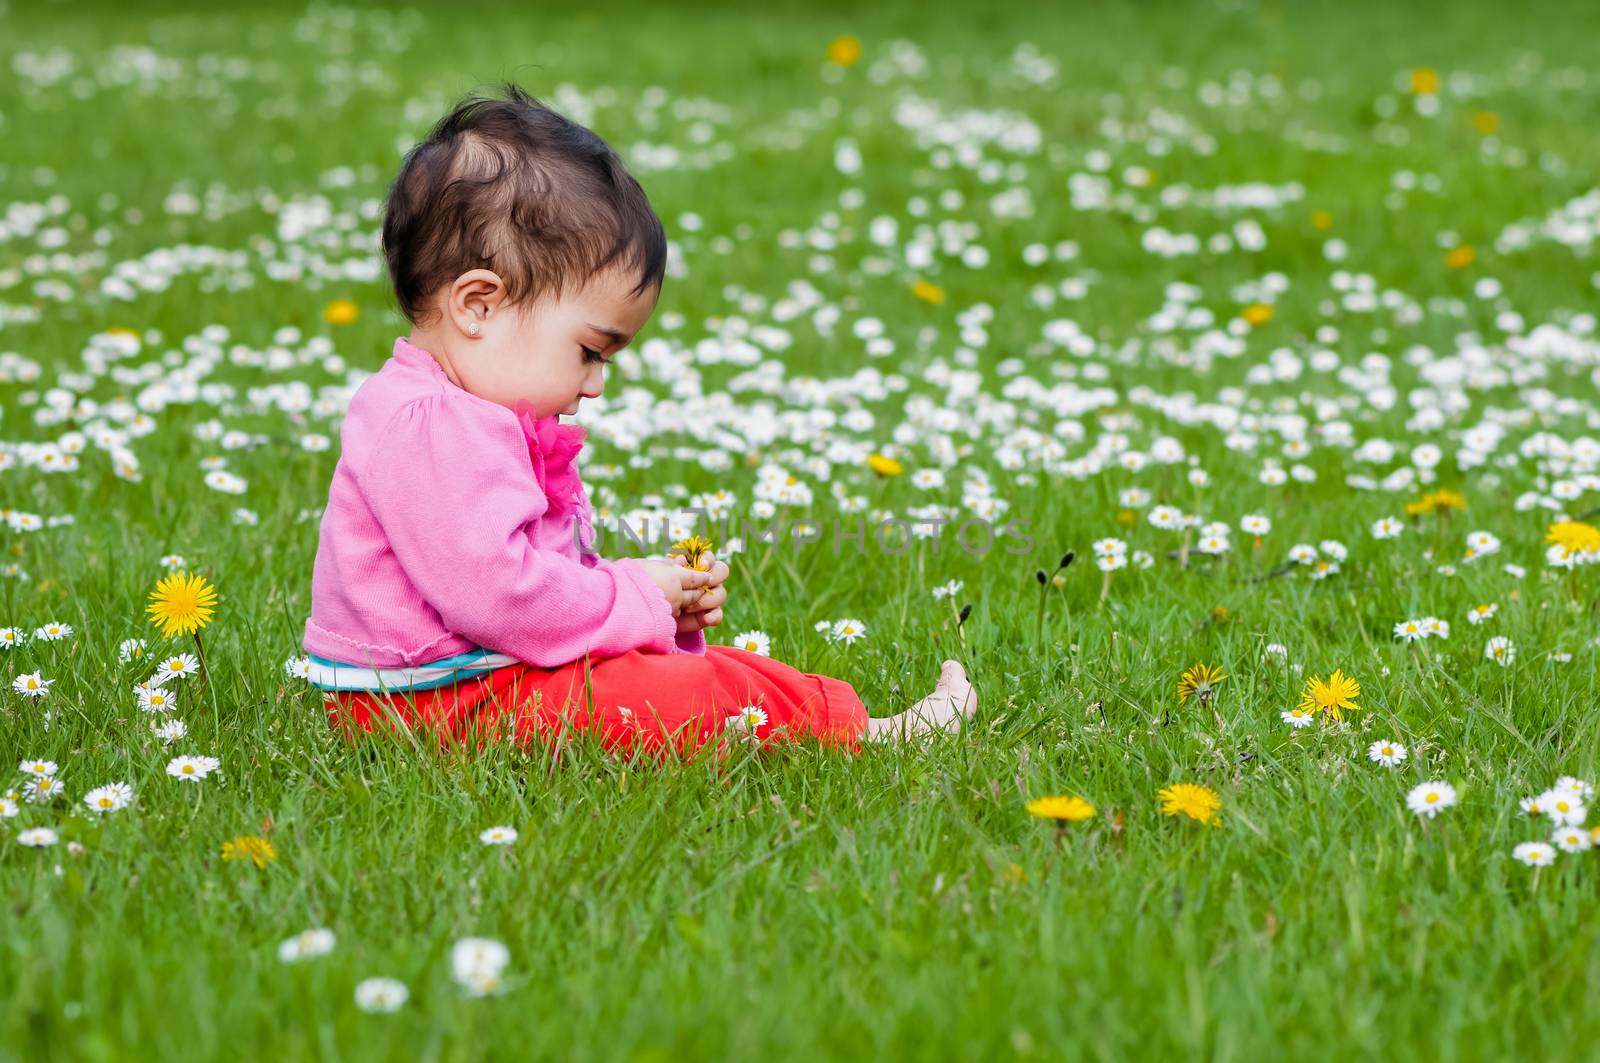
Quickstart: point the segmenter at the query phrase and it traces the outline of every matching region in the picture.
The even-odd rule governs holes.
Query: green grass
[[[864,366],[906,375],[908,391],[865,402],[877,425],[745,448],[802,476],[827,520],[830,482],[898,514],[933,501],[960,507],[966,470],[982,468],[1034,538],[1025,557],[921,542],[900,556],[752,550],[736,557],[723,639],[759,627],[784,661],[850,680],[878,715],[925,693],[945,655],[965,660],[983,705],[964,735],[923,749],[774,749],[663,767],[620,763],[589,747],[456,758],[387,741],[345,748],[284,660],[299,653],[317,525],[336,455],[293,446],[306,430],[337,437],[337,417],[254,406],[247,388],[344,382],[316,360],[275,371],[222,361],[203,380],[239,390],[155,409],[156,432],[130,440],[144,478],[128,483],[92,444],[75,473],[0,470],[0,506],[75,523],[0,536],[27,579],[0,579],[0,625],[72,624],[73,638],[9,651],[10,676],[40,670],[55,686],[37,702],[0,687],[0,760],[55,759],[67,797],[0,821],[0,1058],[1010,1058],[1585,1058],[1598,1039],[1595,854],[1563,855],[1536,875],[1509,854],[1550,831],[1516,804],[1566,774],[1596,777],[1595,573],[1550,573],[1543,560],[1548,511],[1516,509],[1517,496],[1597,471],[1518,452],[1530,435],[1595,436],[1594,252],[1544,239],[1496,250],[1502,230],[1588,193],[1600,160],[1593,15],[1566,5],[1108,5],[1061,13],[717,8],[443,5],[400,16],[364,9],[12,3],[0,17],[0,199],[13,210],[0,251],[0,347],[38,364],[40,378],[0,384],[0,439],[50,441],[81,425],[34,423],[56,385],[105,403],[148,386],[90,370],[79,352],[112,326],[146,334],[128,365],[154,364],[211,325],[256,352],[325,335],[352,369],[376,370],[402,326],[380,281],[269,278],[264,262],[336,229],[285,242],[261,192],[356,212],[335,259],[362,259],[398,152],[463,91],[508,76],[555,102],[560,84],[615,92],[591,123],[632,159],[643,141],[697,148],[672,101],[695,100],[730,161],[639,174],[685,259],[646,335],[688,347],[807,279],[843,316],[832,336],[800,316],[780,360],[790,376],[840,381]],[[1137,451],[1172,435],[1212,478],[1196,489],[1177,464],[1075,477],[1001,468],[1001,428],[937,382],[963,343],[958,315],[981,302],[995,311],[972,362],[991,401],[1017,375],[1117,389],[1069,458],[1116,431]],[[142,609],[170,551],[215,580],[224,600],[205,638],[212,683],[178,691],[189,735],[170,748],[151,736],[117,643],[152,633]],[[1249,415],[1294,413],[1397,444],[1394,461],[1368,466],[1310,432],[1316,482],[1264,486],[1256,475],[1284,440],[1267,424],[1254,455],[1227,449],[1224,431],[1182,415],[1241,389]],[[1026,114],[1046,144],[1034,155],[982,149],[1024,172],[989,184],[967,168],[938,168],[894,115],[904,92],[947,109]],[[917,394],[958,411],[962,456],[932,493],[845,462],[818,476],[800,466],[836,438],[886,449]],[[1246,286],[1276,272],[1290,281],[1237,359],[1183,360],[1204,330],[1152,331],[1167,284],[1191,283],[1222,324],[1260,297]],[[991,263],[864,271],[871,218],[974,221]],[[658,434],[641,451],[655,461],[590,489],[623,510],[648,493],[729,489],[749,504],[755,471],[707,472],[679,454],[696,437]],[[1176,535],[1116,519],[1127,487],[1236,529],[1228,555],[1179,566]],[[115,264],[186,244],[242,253],[237,270],[192,272],[127,301],[95,295]],[[1278,720],[1307,677],[1339,667],[1362,681],[1362,712],[1296,734]],[[503,996],[468,1000],[450,978],[450,944],[466,935],[499,938],[512,952]],[[1246,381],[1280,347],[1306,360],[1324,346],[1347,368],[1386,355],[1397,402],[1383,409],[1371,384],[1308,367],[1296,380]],[[1455,386],[1440,423],[1410,423],[1443,359],[1479,346],[1516,377]],[[1255,182],[1305,188],[1282,207],[1231,211],[1160,203],[1163,189]],[[1163,259],[1140,248],[1150,226],[1207,237],[1256,219],[1267,246]],[[1471,508],[1379,542],[1366,529],[1437,486],[1461,490]],[[1114,186],[1153,212],[1074,210],[1067,184],[1100,149]],[[1437,482],[1396,492],[1355,490],[1346,475],[1391,473],[1423,442],[1443,448]],[[1156,790],[1184,780],[1222,794],[1220,828],[1160,816]],[[1415,317],[1326,306],[1341,268],[1419,307]],[[1023,805],[1044,793],[1084,794],[1103,815],[1058,837]],[[1109,535],[1155,554],[1155,568],[1117,572],[1104,602],[1089,544]],[[281,859],[262,871],[219,860],[221,843],[267,822]],[[1214,713],[1174,698],[1179,673],[1199,660],[1227,670]],[[1347,544],[1342,572],[1272,574],[1295,542]],[[844,230],[827,269],[778,239],[832,213]],[[176,64],[158,85],[116,84],[114,49],[142,46]],[[358,1011],[352,988],[373,974],[401,978],[412,996],[393,1016]],[[1128,131],[1157,111],[1214,140],[1208,153],[1179,135],[1161,155]],[[1461,802],[1426,824],[1405,810],[1406,790],[1431,778],[1452,782]],[[136,788],[134,806],[98,821],[81,813],[83,792],[119,778]],[[1461,434],[1489,418],[1508,430],[1487,466],[1459,466]],[[331,955],[282,965],[277,943],[314,925],[338,934]],[[1439,116],[1415,114],[1405,82],[1421,66],[1445,78]],[[223,774],[189,787],[163,772],[177,752],[219,756]],[[1073,548],[1080,558],[1050,595],[1041,642],[1034,572]],[[1078,358],[1041,341],[1054,319],[1074,319],[1101,347]],[[868,78],[898,40],[916,42],[927,75]],[[1405,648],[1392,625],[1425,614],[1450,620],[1452,636]],[[205,488],[199,461],[218,453],[250,486],[237,498]],[[862,63],[826,82],[824,51],[839,33],[861,37]],[[212,417],[267,441],[227,452],[192,431]],[[1046,85],[1007,73],[1025,41],[1059,65]],[[1093,274],[1086,298],[1036,307],[1031,288]],[[869,635],[848,649],[824,642],[814,622],[860,617]],[[22,54],[71,56],[78,73],[40,85]],[[1031,193],[1031,218],[997,219],[989,197],[1016,185]],[[880,318],[895,354],[868,358],[850,325]],[[724,429],[743,435],[772,419],[741,391]],[[918,421],[906,468],[939,467],[934,428]],[[1393,736],[1413,754],[1394,771],[1367,762],[1366,744]],[[1025,246],[1076,240],[1079,260],[1026,266]],[[1543,324],[1561,331],[1568,356],[1529,353],[1520,338]],[[1464,535],[1481,528],[1504,541],[1499,555],[1463,564]],[[1242,104],[1205,106],[1198,86],[1236,79]],[[177,189],[218,197],[211,213],[169,213]],[[325,325],[322,307],[341,296],[362,307],[354,326]],[[522,833],[512,848],[481,846],[478,831],[503,822]],[[833,168],[843,136],[866,158],[858,179]],[[1237,521],[1253,512],[1274,522],[1258,554]],[[657,129],[635,112],[651,85],[667,91]],[[1444,233],[1476,249],[1465,270],[1446,267]],[[739,369],[701,365],[702,391],[723,391]],[[1496,633],[1518,647],[1508,669],[1482,657]],[[675,386],[624,367],[609,388]],[[55,196],[66,208],[38,227],[16,220]],[[1386,201],[1401,170],[1439,180]],[[16,844],[35,825],[61,832],[54,848]],[[911,298],[918,278],[945,289],[942,306]],[[34,258],[93,251],[103,228],[106,261]],[[1501,607],[1487,626],[1466,623],[1480,601]],[[1473,122],[1496,115],[1496,156]],[[1155,171],[1149,187],[1124,183],[1130,165]],[[1139,389],[1188,401],[1162,413]],[[599,440],[589,462],[629,456]]]

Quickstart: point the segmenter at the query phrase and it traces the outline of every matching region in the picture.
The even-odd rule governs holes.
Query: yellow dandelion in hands
[[[1097,812],[1095,806],[1080,796],[1057,795],[1038,798],[1029,802],[1026,806],[1027,811],[1036,817],[1061,821],[1081,822],[1093,818]]]
[[[1210,824],[1217,820],[1217,814],[1221,806],[1220,796],[1208,787],[1187,783],[1178,783],[1157,792],[1162,802],[1162,813],[1169,816],[1184,815],[1203,824]]]
[[[171,573],[162,579],[150,596],[150,603],[147,609],[151,623],[161,626],[163,636],[169,638],[176,634],[187,634],[196,632],[210,622],[217,599],[215,589],[199,574]]]
[[[707,556],[713,549],[713,544],[710,540],[700,536],[692,536],[673,544],[669,552],[683,557],[688,567],[701,571],[708,571],[711,565]]]
[[[1192,666],[1182,674],[1177,687],[1177,694],[1180,702],[1186,702],[1190,696],[1197,696],[1201,702],[1209,702],[1214,695],[1216,686],[1229,677],[1217,666],[1199,663]]]
[[[264,869],[267,864],[276,861],[278,856],[275,846],[266,838],[254,836],[240,836],[224,842],[221,851],[222,860],[229,862],[248,860],[253,861],[257,868]]]
[[[1360,696],[1361,688],[1357,681],[1336,669],[1325,681],[1315,675],[1307,680],[1301,704],[1302,708],[1309,712],[1326,712],[1335,720],[1342,719],[1341,709],[1360,709],[1354,699]]]

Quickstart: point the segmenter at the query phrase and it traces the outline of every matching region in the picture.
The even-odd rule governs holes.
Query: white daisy
[[[1489,640],[1485,648],[1484,658],[1494,661],[1504,667],[1509,665],[1515,656],[1515,648],[1510,639],[1504,636],[1498,636]]]
[[[1513,849],[1513,857],[1520,862],[1531,867],[1545,866],[1553,862],[1556,856],[1556,851],[1551,845],[1541,842],[1526,842],[1518,845]]]
[[[1423,619],[1421,623],[1427,635],[1443,639],[1448,639],[1450,632],[1450,626],[1448,622],[1440,618],[1431,616]]]
[[[1573,853],[1585,851],[1592,846],[1592,842],[1589,831],[1580,826],[1570,826],[1557,829],[1552,837],[1552,842],[1562,851]]]
[[[1540,810],[1556,824],[1566,826],[1574,826],[1582,824],[1587,814],[1587,807],[1583,801],[1569,792],[1558,790],[1548,790],[1536,799]]]
[[[725,727],[736,730],[752,733],[758,728],[765,725],[768,720],[768,715],[763,709],[755,705],[746,705],[735,710],[725,719]]]
[[[175,695],[161,686],[149,684],[143,684],[137,691],[138,707],[143,711],[153,713],[167,712],[175,706]]]
[[[767,634],[758,630],[753,630],[738,634],[733,641],[733,646],[740,649],[766,657],[770,657],[770,650],[771,640]]]
[[[1494,617],[1498,609],[1498,605],[1493,603],[1475,605],[1468,612],[1467,618],[1470,624],[1479,625]]]
[[[452,946],[451,965],[453,978],[473,996],[482,996],[498,991],[501,987],[501,976],[510,958],[509,950],[500,942],[492,939],[468,937],[458,941]]]
[[[860,621],[852,618],[838,620],[832,627],[830,634],[831,641],[843,642],[847,645],[852,644],[866,634],[866,625]]]
[[[174,678],[181,679],[199,671],[199,662],[195,655],[184,653],[171,655],[161,660],[153,678],[156,682],[163,683]]]
[[[964,585],[963,581],[951,580],[942,585],[932,588],[931,593],[935,600],[952,597],[960,592]]]
[[[54,680],[44,678],[41,672],[36,671],[18,676],[13,680],[13,689],[24,696],[38,698],[47,694]]]
[[[0,797],[0,818],[11,818],[17,816],[20,811],[20,804],[16,798],[9,796]]]
[[[354,998],[358,1007],[366,1013],[394,1013],[408,1000],[409,992],[405,984],[395,979],[386,977],[376,977],[363,980],[355,987]]]
[[[1457,803],[1457,794],[1453,787],[1443,782],[1426,782],[1413,788],[1407,795],[1407,804],[1409,809],[1420,816],[1434,817],[1439,812]]]
[[[482,831],[479,836],[481,842],[487,845],[509,845],[517,841],[519,835],[515,828],[508,826],[493,826]]]
[[[1586,801],[1593,797],[1594,790],[1593,786],[1587,782],[1572,776],[1561,776],[1555,783],[1552,790],[1571,794],[1581,800]]]
[[[144,656],[147,647],[146,640],[139,638],[130,638],[119,643],[118,650],[119,661],[125,663]]]
[[[152,723],[152,730],[156,737],[160,738],[169,746],[186,735],[187,729],[183,721],[176,719],[168,719],[158,723]]]
[[[215,758],[207,756],[184,756],[171,759],[166,768],[167,775],[188,781],[198,782],[220,766],[220,761]]]
[[[58,765],[53,761],[38,759],[22,761],[19,766],[19,771],[34,776],[55,776],[58,771]]]
[[[121,810],[131,803],[133,796],[133,789],[126,782],[118,782],[95,788],[85,795],[82,802],[94,812],[101,814]]]
[[[1408,753],[1407,748],[1395,741],[1376,741],[1369,747],[1368,754],[1370,760],[1388,767],[1394,767],[1406,760]]]
[[[47,803],[64,794],[65,790],[64,785],[52,776],[32,776],[23,786],[23,797],[30,803]]]
[[[22,643],[26,637],[22,632],[13,627],[0,628],[0,649],[10,649]]]
[[[1314,722],[1314,715],[1299,707],[1294,707],[1280,712],[1280,719],[1295,729],[1307,727]]]
[[[1404,525],[1394,517],[1389,516],[1380,519],[1371,526],[1371,534],[1375,539],[1384,540],[1396,538],[1402,533]]]
[[[46,641],[55,641],[70,637],[73,633],[73,627],[59,622],[53,621],[43,625],[35,630],[34,637]]]
[[[1259,536],[1263,536],[1271,532],[1272,523],[1266,516],[1253,514],[1242,517],[1240,521],[1240,530],[1248,534]]]
[[[332,951],[336,942],[335,934],[331,930],[324,928],[312,928],[304,931],[281,942],[278,948],[278,956],[281,962],[290,963],[325,955]]]
[[[310,671],[310,658],[305,656],[295,656],[287,659],[284,663],[285,673],[291,678],[305,679],[309,677]]]
[[[1427,633],[1424,628],[1422,621],[1413,619],[1397,623],[1394,627],[1394,633],[1395,637],[1407,642],[1416,641],[1426,637]]]
[[[170,572],[184,569],[186,566],[186,562],[183,556],[175,554],[162,555],[159,561],[160,566]]]
[[[30,847],[42,847],[54,845],[59,840],[56,832],[48,828],[39,827],[23,831],[17,835],[17,839],[20,844]]]

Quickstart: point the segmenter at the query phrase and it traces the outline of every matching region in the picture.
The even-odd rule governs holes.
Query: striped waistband
[[[313,685],[327,692],[350,691],[372,692],[433,689],[485,674],[499,668],[519,663],[516,658],[486,649],[481,649],[410,667],[378,668],[337,661],[310,655],[307,678]]]

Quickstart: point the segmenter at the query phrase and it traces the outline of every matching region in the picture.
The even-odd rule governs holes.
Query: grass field
[[[1598,16],[1571,4],[1159,4],[1009,12],[914,8],[439,5],[406,12],[344,7],[37,4],[0,1],[0,461],[4,552],[0,759],[54,761],[58,796],[20,770],[0,811],[0,1060],[963,1057],[1586,1059],[1600,1042],[1597,854],[1557,849],[1550,867],[1526,867],[1513,850],[1556,829],[1521,801],[1597,771],[1595,553],[1550,554],[1550,527],[1600,509]],[[589,490],[604,514],[639,519],[726,490],[736,519],[773,508],[819,520],[1024,520],[1030,547],[967,552],[948,535],[864,547],[743,545],[719,642],[760,630],[778,659],[849,680],[880,715],[927,691],[946,655],[965,661],[983,702],[968,730],[925,748],[743,749],[722,763],[624,764],[585,747],[459,758],[388,742],[343,746],[295,669],[342,408],[404,330],[377,266],[376,219],[400,155],[462,92],[510,77],[607,137],[636,169],[675,245],[658,315],[585,413]],[[170,679],[165,710],[143,710],[133,688],[193,639],[162,640],[144,610],[172,555],[222,596],[203,642],[209,678]],[[452,976],[452,946],[474,936],[506,946],[500,992],[474,998]],[[1359,707],[1296,727],[1282,715],[1336,668],[1360,682]],[[1162,813],[1161,789],[1206,786],[1221,800],[1211,824]],[[1047,795],[1084,797],[1096,815],[1059,828],[1026,806]],[[357,1005],[357,984],[382,975],[407,987],[393,1014]],[[332,951],[285,963],[279,945],[314,927],[332,931]],[[167,773],[179,756],[215,756],[221,768],[197,783]],[[223,860],[224,842],[266,837],[274,861]],[[1180,701],[1179,676],[1204,662],[1228,678]],[[132,804],[97,814],[84,796],[120,781]],[[1437,781],[1449,796],[1414,814],[1407,795]],[[1449,629],[1412,642],[1396,626],[1431,617]],[[1368,758],[1380,740],[1410,751],[1392,767]],[[866,627],[852,642],[816,629],[849,618]],[[497,824],[519,832],[510,846],[479,841]]]

